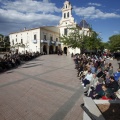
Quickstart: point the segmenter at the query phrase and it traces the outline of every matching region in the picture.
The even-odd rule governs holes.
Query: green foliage
[[[9,36],[5,36],[1,34],[0,35],[0,47],[3,49],[1,50],[0,51],[8,51],[10,47]]]
[[[108,42],[110,51],[113,51],[111,52],[115,51],[120,50],[120,34],[116,35],[114,35],[110,37]]]
[[[0,36],[4,37],[4,35],[0,34]]]
[[[83,49],[92,50],[101,49],[103,45],[102,46],[101,39],[96,32],[92,30],[92,27],[89,31],[90,35],[89,36],[85,35],[84,34],[84,30],[82,34],[80,32],[80,28],[68,28],[69,32],[70,31],[68,36],[65,36],[65,35],[61,37],[60,38],[61,42],[65,45],[69,46],[73,48],[77,48],[76,47]]]
[[[69,35],[68,36],[64,35],[61,37],[60,38],[60,39],[63,44],[73,48],[74,48],[78,47],[79,49],[83,40],[82,37],[83,36],[79,34],[79,28],[68,28],[69,32]]]

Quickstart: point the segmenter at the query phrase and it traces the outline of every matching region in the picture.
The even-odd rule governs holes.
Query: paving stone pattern
[[[4,73],[0,74],[0,120],[82,120],[83,116],[83,112],[81,108],[80,109],[80,104],[83,103],[83,88],[80,83],[79,79],[75,76],[77,76],[77,72],[74,68],[74,63],[71,57],[63,55],[64,56],[50,55],[45,55],[28,62],[21,66],[16,69],[11,70]]]

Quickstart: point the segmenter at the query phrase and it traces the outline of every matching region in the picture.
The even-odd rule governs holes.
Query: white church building
[[[68,46],[62,45],[64,44],[60,42],[60,36],[65,35],[69,35],[67,27],[74,27],[79,26],[81,29],[81,33],[82,35],[83,30],[85,35],[89,35],[89,26],[85,20],[83,20],[78,24],[74,21],[74,17],[72,15],[72,7],[71,3],[67,0],[66,0],[62,9],[62,17],[60,21],[58,26],[42,26],[37,28],[29,29],[24,28],[24,30],[17,32],[11,33],[9,34],[11,49],[12,51],[23,52],[23,53],[27,51],[30,52],[37,52],[49,54],[57,53],[57,52],[59,49],[63,51],[64,52],[66,51],[71,54],[72,53],[80,53],[80,49],[78,48],[74,49],[72,48],[68,48]]]

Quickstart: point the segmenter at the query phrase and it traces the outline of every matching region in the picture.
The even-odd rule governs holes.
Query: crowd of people
[[[7,54],[6,54],[2,57],[0,57],[0,73],[4,72],[13,68],[16,68],[17,67],[26,61],[32,60],[33,59],[41,55],[39,52],[35,52],[31,53],[32,52],[27,52],[24,54],[18,53],[12,54],[11,52]]]
[[[84,95],[93,99],[104,99],[102,100],[120,99],[120,69],[118,68],[116,72],[113,71],[113,67],[115,67],[111,64],[113,63],[109,63],[107,62],[105,57],[103,56],[97,55],[93,55],[89,56],[84,54],[77,54],[72,57],[74,57],[75,65],[75,69],[77,69],[77,77],[79,77],[79,79],[82,85],[83,85],[84,91]]]

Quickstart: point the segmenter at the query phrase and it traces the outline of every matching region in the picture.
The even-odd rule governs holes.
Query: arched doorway
[[[56,55],[58,51],[58,46],[56,46],[55,51]]]
[[[51,44],[49,47],[49,54],[53,54],[53,46]]]
[[[67,54],[67,47],[64,47],[64,54]]]
[[[43,47],[43,51],[46,55],[47,53],[47,46],[45,44]]]

